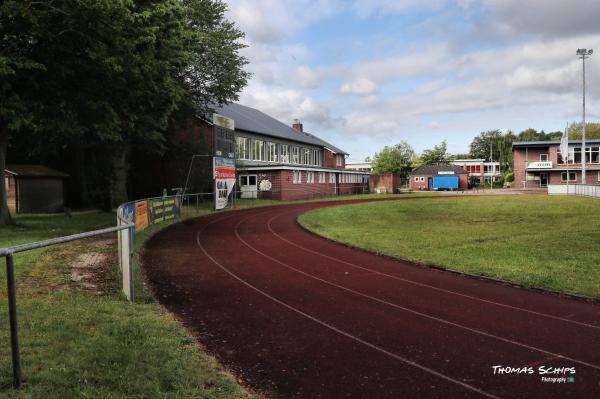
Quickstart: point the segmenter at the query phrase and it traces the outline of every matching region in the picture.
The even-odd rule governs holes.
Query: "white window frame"
[[[252,160],[260,161],[264,161],[265,159],[265,148],[264,150],[265,145],[264,141],[260,140],[254,139],[252,145],[253,152],[252,155]],[[258,149],[258,154],[257,152]]]
[[[280,149],[280,158],[279,158],[281,163],[285,163],[287,164],[291,163],[290,160],[290,146],[286,144],[281,144]]]
[[[325,176],[325,172],[318,172],[319,174],[319,183],[321,184],[325,183],[326,179]]]
[[[302,180],[302,171],[296,170],[294,170],[293,173],[293,184],[301,184]]]
[[[311,183],[310,184],[314,183],[314,172],[310,171],[308,171],[307,174],[307,183]]]
[[[336,154],[336,166],[342,166],[342,160],[343,155],[341,154]]]
[[[569,180],[568,179],[569,182],[576,181],[577,179],[577,173],[574,171],[564,171],[566,172],[561,172],[561,182],[566,182],[567,180],[565,179],[564,178],[566,174],[568,174]],[[574,179],[570,179],[570,175],[572,174],[574,175]],[[600,178],[600,171],[599,173],[599,180]]]
[[[243,137],[240,136],[236,137],[236,152],[237,150],[236,158],[242,160],[250,160],[250,139],[246,137]]]
[[[333,172],[329,172],[329,183],[334,184],[335,184],[335,174]]]
[[[300,155],[300,148],[296,146],[293,146],[292,149],[292,164],[299,164],[300,162],[299,153]]]
[[[276,162],[276,147],[275,143],[271,142],[267,142],[265,143],[266,151],[265,150],[266,155],[265,160],[268,162]]]
[[[549,155],[547,154],[540,154],[539,157],[540,162],[547,162],[548,160]]]

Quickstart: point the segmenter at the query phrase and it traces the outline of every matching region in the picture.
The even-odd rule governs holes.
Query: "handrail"
[[[134,227],[135,225],[131,223],[124,224],[126,225],[117,226],[81,233],[55,238],[40,241],[36,242],[18,245],[10,247],[0,248],[0,257],[3,257],[17,253],[40,248],[49,246],[68,242],[114,232]]]

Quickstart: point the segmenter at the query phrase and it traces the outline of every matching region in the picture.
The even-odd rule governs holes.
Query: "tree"
[[[382,150],[374,155],[372,163],[373,171],[375,173],[398,173],[405,178],[412,169],[412,164],[415,158],[415,153],[411,146],[405,141],[401,141],[401,142],[392,147],[385,146]]]
[[[450,162],[450,156],[447,152],[447,145],[445,140],[440,144],[435,146],[431,149],[424,150],[420,158],[421,164],[425,165],[446,164]]]
[[[491,130],[482,133],[478,136],[474,138],[470,145],[470,153],[473,158],[483,159],[489,162],[494,161],[499,162],[501,172],[505,173],[513,169],[513,159],[512,144],[516,137],[510,130],[503,134],[500,130]],[[540,137],[538,136],[533,136],[534,132],[537,135],[536,131],[529,128],[525,135],[536,137]]]
[[[568,125],[569,139],[572,140],[581,140],[582,138],[583,122],[575,122]],[[600,138],[600,123],[586,122],[586,139],[596,138]]]
[[[246,83],[248,75],[242,68],[247,61],[237,53],[244,46],[237,41],[244,35],[224,19],[225,5],[219,0],[100,0],[96,1],[58,0],[50,2],[7,0],[0,4],[0,38],[2,45],[0,56],[0,178],[3,178],[6,151],[10,137],[19,134],[35,135],[33,142],[40,146],[48,144],[60,151],[74,148],[77,155],[92,151],[108,168],[100,167],[110,204],[115,205],[127,199],[128,156],[133,146],[161,153],[177,109],[193,103],[196,112],[206,110],[209,104],[220,104],[237,99],[237,94]],[[10,223],[10,217],[6,205],[6,195],[3,184],[0,190],[0,224]]]

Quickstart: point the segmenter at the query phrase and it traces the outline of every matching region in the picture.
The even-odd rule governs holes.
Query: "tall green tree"
[[[176,110],[189,103],[202,111],[209,104],[220,104],[237,99],[237,93],[246,83],[248,75],[243,69],[246,60],[237,53],[243,46],[237,41],[243,34],[224,18],[225,4],[218,0],[57,0],[49,2],[6,0],[0,4],[0,146],[0,177],[3,177],[7,146],[11,136],[26,134],[37,137],[32,142],[60,149],[75,148],[83,167],[86,161],[83,153],[91,151],[110,166],[102,169],[109,203],[115,205],[127,199],[128,157],[133,146],[156,152],[162,151]],[[0,224],[10,223],[10,218],[6,205],[6,195],[3,184],[0,193]]]
[[[512,131],[509,130],[504,133],[499,130],[491,130],[482,133],[474,138],[470,145],[470,155],[474,158],[483,159],[489,162],[494,161],[499,162],[501,172],[505,173],[513,169],[513,161],[512,144],[516,138]],[[528,131],[526,134],[531,136],[535,131]]]
[[[450,155],[447,151],[447,144],[445,139],[441,144],[437,145],[432,149],[428,149],[424,150],[420,157],[420,164],[424,165],[446,164],[450,162]]]
[[[412,169],[412,165],[415,158],[415,153],[411,146],[405,141],[401,141],[401,142],[392,147],[385,146],[382,150],[374,155],[372,162],[373,172],[376,173],[398,173],[405,178]]]

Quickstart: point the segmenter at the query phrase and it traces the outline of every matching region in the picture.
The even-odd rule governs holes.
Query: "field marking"
[[[246,246],[258,254],[302,275],[351,293],[407,312],[426,318],[445,324],[498,340],[544,354],[565,359],[595,369],[600,370],[600,366],[572,358],[567,356],[552,352],[507,338],[502,337],[460,324],[421,312],[390,302],[372,296],[352,289],[320,278],[311,274],[298,269],[286,263],[274,258],[263,252],[254,248],[239,235],[238,228],[240,224],[256,215],[251,215],[238,221],[234,229],[236,237]]]
[[[311,315],[300,310],[278,299],[256,287],[235,274],[212,257],[206,250],[200,241],[200,237],[201,229],[196,236],[196,242],[204,254],[216,265],[236,280],[267,298],[280,305],[341,335],[351,339],[368,347],[395,359],[445,380],[482,395],[489,398],[496,399],[500,399],[500,397],[489,393],[471,385],[465,383],[410,360],[387,350],[364,340],[338,328]],[[213,223],[208,223],[206,226]]]
[[[506,304],[473,296],[455,291],[445,289],[408,279],[382,272],[352,263],[305,247],[295,243],[283,237],[272,229],[271,223],[275,219],[285,214],[295,212],[293,211],[286,211],[274,216],[268,221],[267,226],[270,232],[283,241],[303,250],[346,265],[363,270],[372,272],[375,274],[423,287],[475,300],[518,311],[526,312],[532,314],[586,327],[600,330],[600,326],[552,315],[524,308]]]

